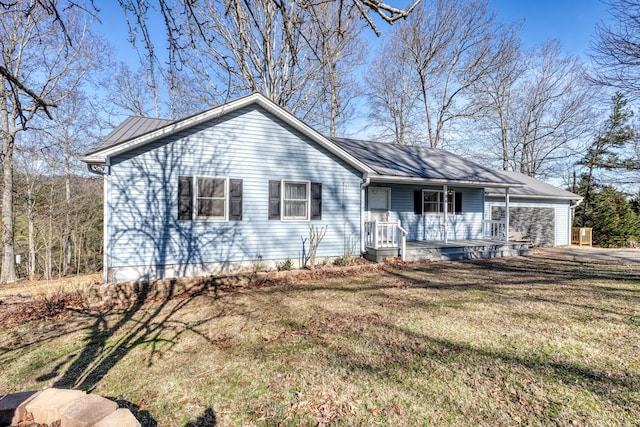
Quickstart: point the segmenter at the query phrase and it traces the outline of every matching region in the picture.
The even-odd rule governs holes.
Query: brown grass
[[[486,261],[426,263],[388,266],[379,271],[363,272],[345,277],[319,277],[285,281],[258,288],[236,288],[150,303],[140,303],[107,312],[79,310],[63,318],[34,321],[0,330],[0,393],[49,386],[78,388],[106,395],[131,408],[145,425],[193,426],[198,425],[569,425],[640,425],[640,263],[593,259],[567,252],[543,251],[530,258],[495,259]]]
[[[24,296],[35,296],[52,294],[60,291],[71,292],[85,288],[93,283],[102,283],[102,273],[96,273],[94,274],[80,275],[57,278],[49,280],[39,279],[34,280],[26,279],[21,279],[12,283],[0,285],[0,298],[19,295]]]

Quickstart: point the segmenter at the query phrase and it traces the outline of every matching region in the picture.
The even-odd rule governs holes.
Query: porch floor
[[[533,254],[530,245],[526,242],[509,242],[489,240],[454,240],[446,242],[443,241],[407,241],[405,261],[428,260],[454,260],[477,259],[512,256],[524,256]],[[382,248],[376,249],[367,247],[366,250],[365,258],[375,261],[380,261],[389,257],[396,257],[400,255],[398,248]]]

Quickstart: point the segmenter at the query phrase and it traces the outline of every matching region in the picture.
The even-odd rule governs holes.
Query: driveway
[[[569,257],[578,260],[587,262],[590,260],[601,262],[609,262],[619,264],[630,264],[640,263],[640,249],[619,249],[599,248],[572,246],[564,246],[566,247],[540,248],[535,249],[534,253],[546,256],[561,258]]]

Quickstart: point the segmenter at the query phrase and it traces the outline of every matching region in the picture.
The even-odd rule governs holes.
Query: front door
[[[391,200],[391,189],[384,187],[368,187],[368,202],[369,220],[372,221],[377,219],[379,221],[389,221]]]

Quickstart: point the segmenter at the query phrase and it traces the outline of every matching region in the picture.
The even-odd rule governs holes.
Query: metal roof
[[[379,175],[389,178],[395,178],[399,182],[406,180],[421,180],[442,183],[456,183],[499,186],[519,186],[523,184],[520,180],[456,155],[447,151],[419,146],[412,146],[342,138],[329,138],[336,144],[369,166]]]
[[[511,197],[519,197],[542,198],[555,199],[578,200],[582,199],[582,197],[578,195],[521,173],[510,171],[502,171],[502,173],[526,184],[524,187],[510,189],[509,193]],[[489,188],[485,194],[489,196],[504,196],[504,193],[493,191]]]
[[[173,120],[135,116],[129,116],[117,127],[112,131],[93,148],[88,154],[90,154],[118,144],[153,131],[170,124],[174,122]]]
[[[520,187],[524,185],[521,179],[503,173],[446,151],[418,146],[409,146],[343,138],[327,138],[263,96],[256,93],[180,120],[172,120],[132,116],[128,118],[81,159],[89,164],[103,164],[110,156],[118,154],[204,122],[227,114],[248,105],[257,104],[294,127],[364,173],[368,173],[372,180],[403,183],[461,184],[469,186],[488,187]]]

